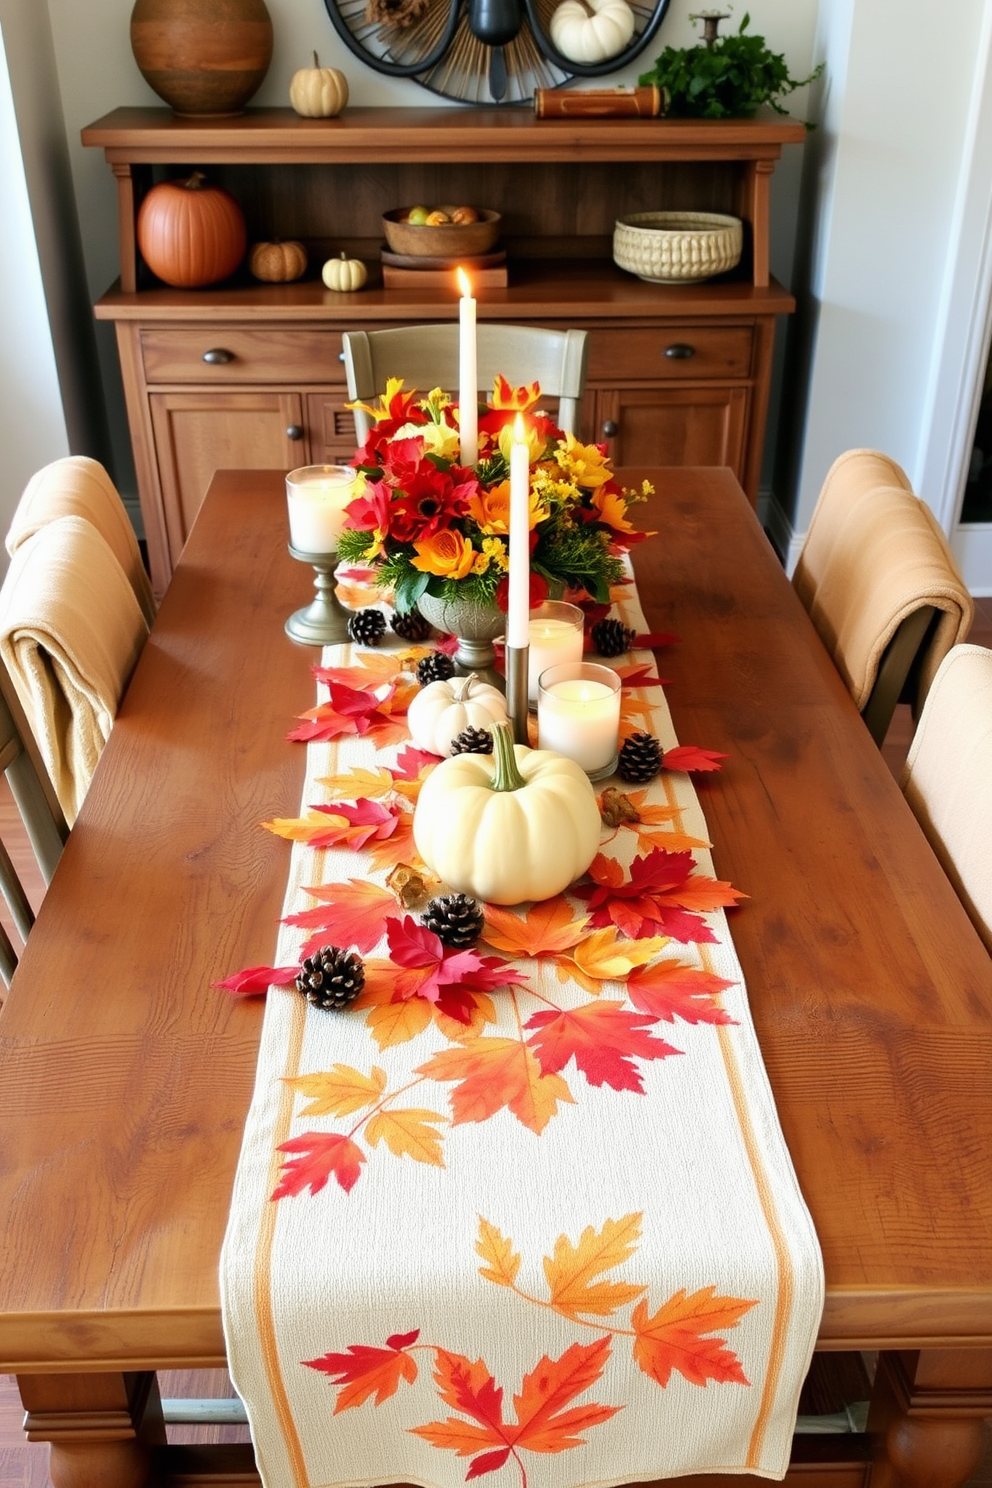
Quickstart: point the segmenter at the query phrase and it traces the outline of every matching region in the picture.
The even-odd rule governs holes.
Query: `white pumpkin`
[[[291,104],[297,113],[305,117],[335,117],[347,105],[349,94],[347,80],[342,72],[335,68],[319,66],[317,52],[313,52],[313,67],[297,70],[291,79],[289,91]]]
[[[413,833],[417,851],[426,865],[452,889],[495,904],[515,904],[552,898],[587,870],[600,847],[601,821],[594,789],[578,764],[552,752],[513,745],[510,722],[493,724],[494,754],[463,753],[439,762],[422,785],[414,812]]]
[[[452,741],[467,727],[491,730],[495,722],[506,720],[508,716],[505,698],[498,689],[479,680],[474,672],[465,677],[432,682],[422,689],[410,703],[407,716],[408,726],[414,742],[421,748],[443,756],[450,756]]]
[[[626,0],[562,0],[551,17],[550,34],[555,47],[569,60],[584,64],[596,64],[619,54],[631,40],[635,27],[634,14]]]
[[[360,260],[349,258],[343,250],[339,257],[327,260],[322,267],[322,281],[330,289],[340,292],[353,292],[362,288],[367,281],[368,272],[364,263]]]

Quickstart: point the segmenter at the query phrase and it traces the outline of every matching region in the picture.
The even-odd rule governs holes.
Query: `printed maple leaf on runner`
[[[525,1301],[552,1310],[583,1326],[607,1327],[606,1323],[585,1322],[587,1318],[606,1319],[635,1302],[629,1326],[608,1330],[617,1339],[634,1336],[633,1357],[643,1373],[665,1388],[674,1370],[690,1383],[702,1387],[708,1382],[748,1385],[740,1360],[722,1337],[708,1336],[732,1328],[757,1302],[718,1294],[712,1285],[690,1293],[680,1288],[652,1315],[644,1296],[647,1286],[612,1279],[604,1282],[602,1274],[630,1260],[640,1240],[642,1215],[635,1212],[616,1219],[606,1219],[600,1230],[588,1225],[575,1244],[565,1235],[559,1235],[550,1256],[542,1258],[549,1294],[546,1299],[529,1294],[516,1284],[522,1260],[511,1240],[481,1216],[476,1250],[483,1262],[478,1271],[484,1279],[509,1290]]]
[[[542,1011],[534,1014],[523,1026],[531,1035],[527,1042],[534,1051],[544,1074],[557,1074],[574,1058],[577,1067],[591,1086],[644,1093],[644,1085],[634,1059],[656,1060],[681,1053],[671,1045],[651,1036],[647,1030],[656,1017],[627,1011],[620,1002],[601,999],[586,1006],[571,1010]]]
[[[345,1353],[328,1353],[316,1359],[302,1361],[304,1365],[328,1375],[332,1384],[343,1386],[338,1395],[333,1414],[360,1406],[374,1396],[373,1405],[378,1406],[395,1394],[402,1379],[411,1384],[418,1378],[418,1363],[406,1350],[416,1343],[420,1333],[419,1329],[403,1334],[394,1334],[386,1339],[386,1349],[363,1345],[350,1345]]]
[[[593,926],[601,927],[613,923],[625,934],[635,939],[658,932],[681,942],[716,943],[716,937],[700,916],[719,907],[731,907],[746,896],[726,882],[692,872],[696,865],[689,851],[673,852],[657,847],[647,854],[634,857],[627,877],[622,864],[599,853],[587,873],[592,882],[574,885],[573,893],[588,901]]]

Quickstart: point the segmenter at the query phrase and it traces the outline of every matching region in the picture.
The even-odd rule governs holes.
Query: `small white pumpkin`
[[[322,267],[322,280],[327,288],[340,292],[355,292],[367,282],[368,274],[367,268],[361,260],[348,258],[343,250],[339,257],[327,260]]]
[[[452,889],[495,904],[515,904],[552,898],[587,870],[600,846],[601,820],[593,787],[579,765],[550,751],[514,746],[509,721],[493,724],[494,754],[460,754],[439,762],[422,785],[414,812],[413,832],[417,852],[429,868]]]
[[[569,60],[585,64],[596,64],[619,54],[631,40],[635,27],[634,14],[626,0],[562,0],[551,17],[550,34],[555,47]]]
[[[346,77],[338,69],[320,66],[316,51],[313,52],[313,67],[301,69],[294,73],[290,83],[289,94],[292,106],[297,113],[305,117],[333,117],[340,113],[348,102],[349,92]]]
[[[452,741],[467,727],[491,730],[495,722],[504,721],[508,716],[505,698],[497,688],[480,681],[474,672],[465,677],[428,683],[413,699],[408,707],[407,722],[413,740],[419,747],[443,756],[450,756]]]

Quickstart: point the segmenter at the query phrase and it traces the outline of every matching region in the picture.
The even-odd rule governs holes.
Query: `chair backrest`
[[[952,647],[937,671],[920,716],[902,778],[905,795],[987,947],[992,953],[992,651],[971,644]]]
[[[16,691],[68,822],[74,821],[111,728],[123,692],[149,631],[127,578],[96,528],[83,517],[69,516],[51,520],[16,549],[0,592],[0,655]]]
[[[50,882],[68,834],[68,826],[38,753],[16,694],[6,673],[0,667],[0,767],[5,775],[45,883]],[[25,942],[34,920],[32,907],[7,845],[0,839],[0,887],[19,935]],[[4,927],[0,925],[0,977],[8,988],[18,959],[14,945]]]
[[[877,742],[882,742],[896,704],[909,685],[914,712],[917,716],[937,667],[952,645],[966,638],[975,609],[946,540],[928,507],[915,496],[906,475],[895,462],[874,450],[852,450],[841,456],[828,471],[792,582]]]
[[[16,508],[6,539],[7,552],[12,556],[19,546],[50,521],[67,516],[79,516],[89,521],[99,530],[127,577],[147,623],[151,625],[155,614],[155,602],[134,531],[121,498],[108,473],[99,462],[84,456],[71,456],[54,461],[41,469],[29,481]]]
[[[501,374],[516,386],[538,382],[544,397],[559,400],[557,421],[564,431],[574,433],[584,387],[588,352],[588,334],[583,330],[560,331],[531,327],[485,323],[477,327],[478,392],[490,393],[496,376]],[[416,388],[425,394],[436,387],[457,395],[459,326],[453,322],[366,332],[348,331],[342,336],[349,399],[373,402],[384,389],[388,377],[403,378],[406,388]],[[371,423],[367,415],[356,409],[355,419],[358,442],[363,443]]]

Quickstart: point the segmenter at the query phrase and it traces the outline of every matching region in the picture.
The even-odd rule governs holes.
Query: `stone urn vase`
[[[265,77],[273,51],[273,26],[264,0],[136,0],[130,22],[131,47],[140,71],[154,91],[181,116],[227,116],[240,114]]]
[[[506,614],[495,605],[482,604],[474,600],[448,601],[425,593],[418,601],[418,609],[436,630],[458,637],[459,645],[453,656],[457,675],[466,675],[474,672],[484,681],[504,691],[505,679],[495,671],[495,651],[492,642],[505,632]]]

